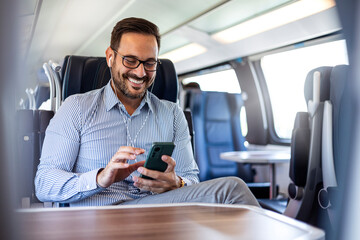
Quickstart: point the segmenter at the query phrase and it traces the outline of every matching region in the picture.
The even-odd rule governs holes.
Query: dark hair
[[[160,48],[160,35],[158,27],[154,24],[144,19],[140,18],[130,17],[132,18],[126,18],[118,22],[113,29],[113,30],[111,34],[111,41],[110,46],[112,49],[117,50],[119,46],[121,38],[124,33],[128,33],[131,32],[151,35],[155,36],[157,42],[158,48],[159,50]]]

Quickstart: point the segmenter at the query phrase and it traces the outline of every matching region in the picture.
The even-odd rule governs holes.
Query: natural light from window
[[[292,131],[295,117],[297,112],[302,111],[307,111],[306,103],[304,97],[304,83],[308,72],[315,68],[322,66],[333,66],[343,64],[348,64],[348,60],[345,40],[341,40],[318,45],[301,48],[285,52],[264,56],[261,61],[261,65],[265,78],[269,92],[272,108],[274,120],[274,127],[277,135],[281,138],[291,138]]]
[[[229,70],[225,70],[206,74],[192,77],[186,78],[182,81],[184,85],[185,85],[191,82],[196,82],[200,85],[200,89],[203,91],[214,91],[234,93],[239,93],[241,92],[240,88],[235,71],[232,69],[227,69]]]

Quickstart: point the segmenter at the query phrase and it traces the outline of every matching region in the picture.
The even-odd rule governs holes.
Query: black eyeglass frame
[[[125,67],[130,69],[134,69],[138,68],[142,63],[144,68],[144,69],[149,72],[155,72],[158,68],[158,67],[161,63],[162,62],[158,59],[159,60],[154,60],[156,64],[156,68],[154,70],[150,70],[146,69],[146,67],[145,63],[149,62],[149,60],[145,61],[140,60],[135,57],[125,56],[124,56],[120,54],[115,50],[112,47],[111,49],[122,58],[122,63],[124,67],[125,65]],[[125,58],[131,58],[135,59],[139,62],[137,66],[135,67],[131,67],[127,66],[124,64]]]

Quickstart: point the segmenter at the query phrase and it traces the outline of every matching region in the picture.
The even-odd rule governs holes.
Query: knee
[[[237,177],[221,177],[223,178],[219,178],[211,180],[210,181],[211,183],[214,188],[218,188],[220,191],[224,191],[225,193],[236,192],[245,192],[250,191],[248,188],[247,184],[241,179]]]
[[[250,205],[259,206],[259,205],[256,199],[253,195],[245,182],[241,179],[237,177],[227,177],[217,180],[222,183],[221,184],[224,192],[226,196],[225,197],[225,203],[236,204],[246,204]]]
[[[247,184],[241,179],[237,177],[223,177],[222,180],[226,186],[230,187],[230,188],[243,190],[248,188]]]

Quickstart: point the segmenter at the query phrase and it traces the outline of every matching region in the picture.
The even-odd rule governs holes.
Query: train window
[[[183,79],[182,82],[185,85],[191,82],[195,82],[199,84],[201,90],[204,91],[214,91],[234,93],[240,93],[241,91],[240,87],[235,71],[232,69],[228,69],[226,70],[218,71],[200,75],[188,77]]]
[[[313,46],[305,47],[289,51],[264,56],[261,60],[261,65],[268,88],[273,114],[275,133],[281,138],[291,138],[291,134],[296,113],[300,111],[307,111],[303,90],[306,76],[309,71],[317,67],[324,66],[333,66],[341,64],[348,64],[347,52],[345,40],[339,40]]]

